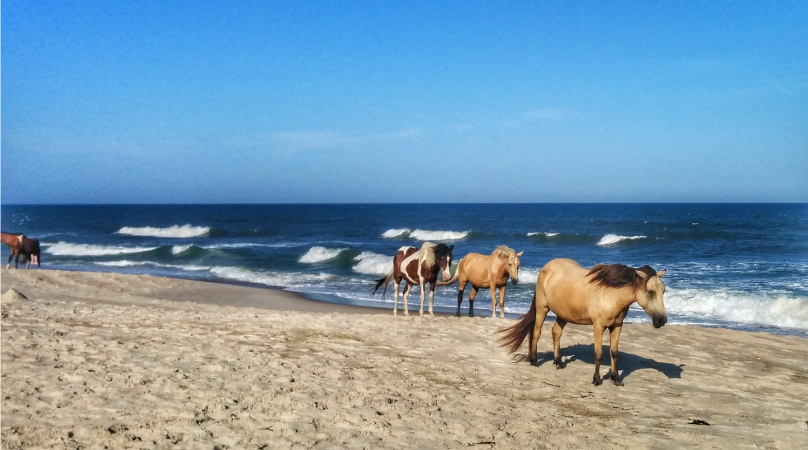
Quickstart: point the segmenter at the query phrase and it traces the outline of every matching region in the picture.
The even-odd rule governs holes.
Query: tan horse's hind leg
[[[603,335],[605,328],[599,324],[595,323],[593,327],[594,333],[594,348],[595,368],[593,378],[593,384],[598,386],[602,384],[602,380],[600,376],[600,367],[602,356],[602,343]]]
[[[611,379],[614,384],[618,386],[623,386],[623,382],[619,376],[618,365],[618,344],[620,335],[622,328],[622,323],[621,325],[617,325],[610,328],[610,346],[611,368]]]
[[[560,351],[560,341],[563,331],[563,330],[567,323],[568,322],[560,318],[557,318],[553,326],[552,330],[553,344],[554,360],[554,364],[557,369],[562,369],[567,365],[562,361]]]
[[[474,317],[474,315],[473,308],[475,299],[479,288],[475,286],[472,283],[472,288],[470,292],[469,301],[469,317]]]
[[[468,281],[460,279],[458,283],[457,306],[457,308],[456,317],[460,317],[460,310],[464,293],[465,288]]]
[[[530,343],[528,356],[528,360],[533,366],[538,365],[537,358],[537,344],[541,335],[543,323],[549,310],[547,307],[539,307],[537,304],[536,314],[536,318],[532,335],[532,339]]]

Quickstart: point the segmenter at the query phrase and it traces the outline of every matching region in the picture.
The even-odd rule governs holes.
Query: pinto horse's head
[[[441,244],[442,248],[441,254],[437,255],[438,259],[438,265],[442,272],[443,281],[446,282],[451,279],[451,266],[453,258],[452,251],[454,247],[453,245],[447,246]]]
[[[636,301],[646,312],[651,317],[654,328],[661,328],[667,321],[667,316],[663,298],[665,290],[665,287],[661,280],[666,271],[664,269],[658,272],[653,271],[650,267],[645,266],[637,270],[637,274],[641,280],[636,291]]]

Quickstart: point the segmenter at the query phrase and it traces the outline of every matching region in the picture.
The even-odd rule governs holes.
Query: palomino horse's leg
[[[562,361],[560,351],[560,341],[564,328],[568,322],[560,318],[557,318],[553,326],[552,331],[553,342],[554,360],[554,364],[557,369],[561,369],[565,367],[565,363]]]
[[[408,316],[409,315],[408,310],[408,299],[412,284],[408,282],[407,281],[403,292],[404,316]]]
[[[534,324],[533,337],[530,343],[528,355],[528,361],[533,365],[537,365],[537,344],[541,335],[543,323],[549,310],[547,307],[537,307],[536,312],[536,319]]]
[[[597,386],[602,384],[602,380],[600,377],[599,371],[602,357],[602,340],[605,329],[604,327],[596,323],[593,325],[594,333],[594,345],[595,369],[593,377],[593,384]]]
[[[394,310],[393,312],[394,316],[397,315],[397,308],[399,296],[399,289],[400,283],[395,281],[394,282],[395,294],[394,299],[395,297],[394,304]]]
[[[500,318],[504,319],[505,317],[504,307],[505,301],[506,285],[503,285],[499,290],[499,294],[500,314]],[[496,317],[496,308],[494,308],[494,313],[492,317]]]
[[[457,308],[456,316],[460,318],[460,310],[464,293],[465,288],[467,283],[466,281],[459,281],[458,284],[457,306]]]
[[[611,378],[613,383],[618,386],[622,386],[623,383],[619,376],[618,367],[618,343],[620,334],[622,329],[622,325],[616,325],[610,328],[610,346],[611,368]]]
[[[492,300],[492,318],[496,318],[497,307],[496,286],[494,283],[492,283],[490,289]]]
[[[473,285],[472,284],[472,289],[470,293],[469,302],[470,303],[469,308],[469,317],[474,317],[473,307],[476,296],[479,288]]]

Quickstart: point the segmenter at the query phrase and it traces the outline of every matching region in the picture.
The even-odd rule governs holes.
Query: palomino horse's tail
[[[382,286],[384,287],[383,294],[383,298],[386,293],[386,290],[389,283],[393,278],[394,274],[394,268],[391,268],[390,272],[385,276],[379,279],[378,279],[373,291],[374,295]]]
[[[532,303],[527,313],[520,317],[517,323],[509,327],[500,329],[499,332],[504,334],[499,340],[501,346],[505,347],[509,347],[509,352],[513,353],[517,351],[527,336],[532,342],[534,326],[536,319],[536,296],[534,291]]]

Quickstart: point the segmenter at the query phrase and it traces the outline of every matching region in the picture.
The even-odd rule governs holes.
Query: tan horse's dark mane
[[[651,277],[656,275],[656,271],[648,265],[646,265],[636,269],[622,264],[597,264],[587,273],[587,277],[592,276],[589,282],[600,284],[601,286],[619,289],[624,287],[629,286],[636,290],[640,288],[644,280],[637,272],[640,271]]]

